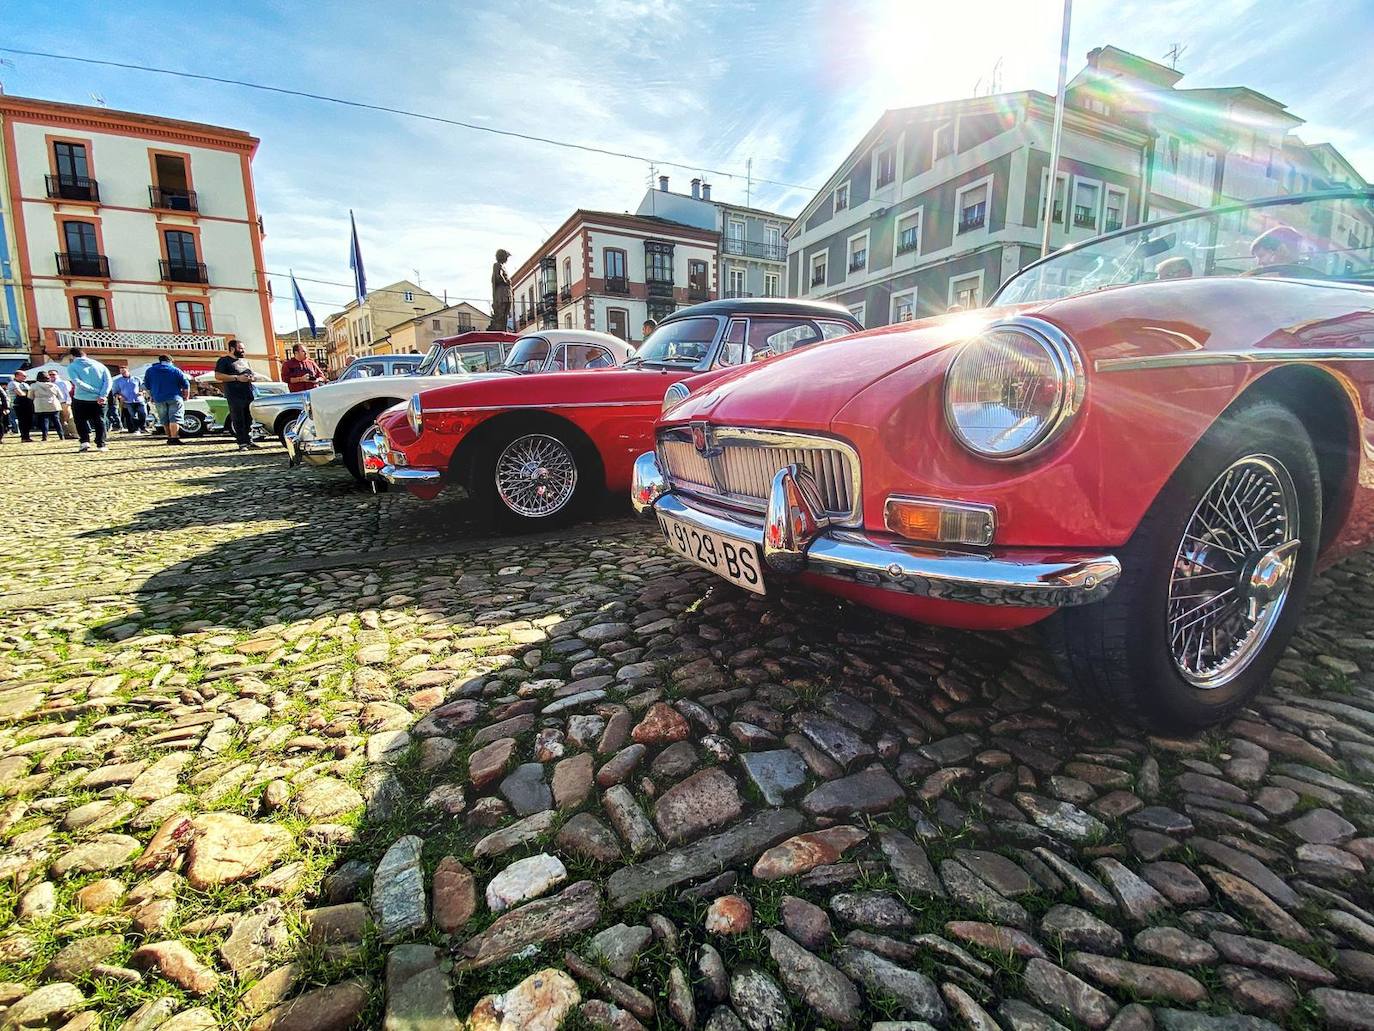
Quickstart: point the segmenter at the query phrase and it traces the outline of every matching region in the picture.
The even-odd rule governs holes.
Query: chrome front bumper
[[[385,464],[379,469],[379,475],[387,482],[394,485],[435,482],[441,479],[442,474],[438,469],[414,468]]]
[[[675,491],[660,468],[655,452],[644,453],[635,462],[631,492],[632,505],[641,513],[662,513],[689,525],[759,544],[767,568],[780,573],[808,572],[837,581],[954,602],[1023,607],[1067,607],[1100,601],[1114,588],[1122,568],[1113,554],[1023,549],[949,550],[872,537],[865,531],[833,526],[817,503],[818,491],[809,471],[797,465],[785,466],[774,476],[763,524],[744,514],[713,506]]]
[[[297,465],[303,461],[316,466],[325,466],[339,459],[331,439],[314,437],[314,423],[304,415],[286,434],[287,441],[286,445],[290,464]]]

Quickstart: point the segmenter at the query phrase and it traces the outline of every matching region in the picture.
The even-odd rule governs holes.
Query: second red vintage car
[[[1314,569],[1372,541],[1374,509],[1374,193],[1344,191],[1235,206],[1131,228],[1061,252],[1023,270],[1002,287],[991,308],[870,331],[836,348],[787,355],[746,376],[694,388],[659,424],[656,449],[637,460],[632,500],[657,515],[670,547],[755,594],[771,593],[787,577],[888,612],[934,623],[984,629],[1016,628],[1057,616],[1050,625],[1069,678],[1107,707],[1163,724],[1199,727],[1234,714],[1264,685],[1295,628]]]
[[[644,345],[618,369],[514,375],[436,388],[414,395],[404,411],[392,410],[377,421],[383,438],[373,443],[381,477],[422,497],[434,498],[446,483],[459,483],[475,498],[479,515],[509,529],[554,525],[573,517],[584,502],[604,490],[623,492],[629,486],[634,458],[652,443],[653,419],[686,394],[679,382],[691,376],[707,379],[773,356],[853,333],[862,327],[839,305],[784,299],[733,299],[707,302],[676,311],[664,319]],[[512,355],[539,346],[540,335],[534,331],[515,344]]]

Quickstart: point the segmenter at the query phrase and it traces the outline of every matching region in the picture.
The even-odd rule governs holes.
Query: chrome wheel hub
[[[530,434],[510,441],[498,457],[495,470],[496,489],[503,503],[514,513],[529,518],[547,517],[556,513],[567,505],[575,492],[577,481],[577,469],[574,457],[568,447],[558,438],[543,434]]]
[[[1235,679],[1255,659],[1271,635],[1290,590],[1300,547],[1298,499],[1290,475],[1278,460],[1266,455],[1251,455],[1234,462],[1205,491],[1186,526],[1173,563],[1167,602],[1168,643],[1176,669],[1187,682],[1201,689],[1216,689]]]

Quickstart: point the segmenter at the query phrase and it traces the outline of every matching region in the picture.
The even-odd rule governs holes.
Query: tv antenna
[[[1162,56],[1169,61],[1170,69],[1177,70],[1177,63],[1186,51],[1187,46],[1175,42],[1170,49]]]
[[[88,94],[91,100],[97,105],[101,107],[106,107],[107,105],[106,99],[101,93],[92,92]]]

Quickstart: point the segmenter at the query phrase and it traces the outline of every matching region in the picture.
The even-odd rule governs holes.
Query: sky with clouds
[[[1002,91],[1055,88],[1062,0],[595,0],[479,0],[301,3],[294,0],[209,0],[193,5],[167,0],[0,0],[0,45],[148,64],[346,98],[652,157],[680,191],[703,168],[717,198],[744,201],[746,161],[757,178],[795,186],[753,183],[754,205],[794,214],[825,179],[884,109],[968,96],[996,81]],[[86,104],[99,95],[108,106],[243,128],[262,140],[254,165],[269,271],[347,284],[348,210],[355,209],[370,286],[409,278],[450,299],[487,297],[491,254],[505,246],[518,264],[577,207],[633,211],[651,178],[645,161],[587,153],[430,122],[237,87],[0,53],[0,81],[8,93]],[[1246,85],[1281,101],[1306,122],[1298,134],[1309,143],[1332,141],[1368,177],[1374,177],[1374,96],[1361,69],[1374,51],[1374,0],[1077,0],[1072,28],[1070,76],[1093,46],[1112,44],[1158,61],[1177,43],[1184,86]],[[301,282],[318,319],[351,299],[350,287]],[[277,278],[274,318],[279,330],[293,327],[289,285]]]

